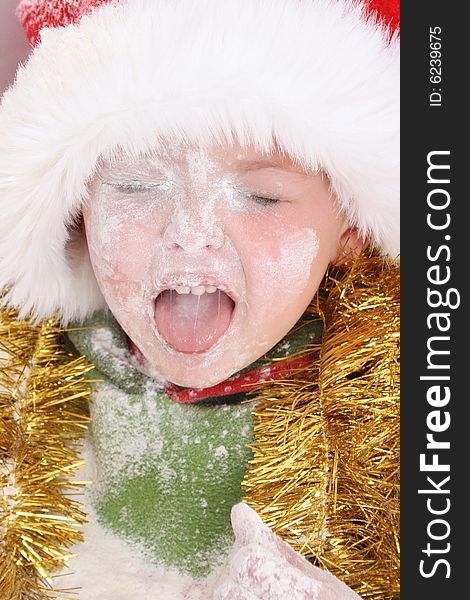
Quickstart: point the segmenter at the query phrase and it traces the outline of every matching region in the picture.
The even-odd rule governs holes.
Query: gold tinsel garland
[[[33,327],[29,322],[17,320],[16,312],[3,309],[0,313],[0,600],[40,600],[61,595],[58,589],[53,590],[52,575],[66,566],[69,555],[68,547],[81,540],[80,525],[86,520],[82,505],[71,497],[85,482],[73,481],[73,476],[81,464],[77,450],[77,443],[84,435],[88,422],[84,400],[89,396],[90,388],[84,377],[91,367],[84,358],[75,358],[62,349],[59,337],[61,330],[52,320]]]
[[[384,600],[399,596],[399,498],[399,414],[398,393],[399,271],[397,265],[365,255],[341,271],[328,273],[318,305],[309,312],[321,315],[326,328],[321,347],[306,348],[317,356],[298,378],[264,384],[257,392],[259,400],[254,414],[256,442],[253,446],[254,457],[244,483],[246,498],[272,529],[308,558],[337,575],[363,597]],[[85,520],[83,508],[69,493],[83,484],[71,478],[80,465],[76,445],[84,435],[88,421],[83,401],[92,389],[84,376],[91,367],[84,359],[70,355],[60,347],[60,328],[52,321],[33,328],[29,322],[17,321],[14,311],[0,311],[0,600],[40,600],[60,595],[52,589],[52,575],[66,565],[69,547],[82,539],[79,527]]]
[[[332,271],[326,276],[318,302],[310,311],[320,316],[325,324],[321,346],[310,348],[315,357],[307,371],[300,372],[296,379],[273,382],[257,391],[259,400],[254,413],[255,444],[251,447],[254,454],[244,484],[246,500],[272,529],[313,562],[336,575],[364,598],[385,600],[399,597],[399,272],[398,265],[373,256],[363,255],[343,268]]]

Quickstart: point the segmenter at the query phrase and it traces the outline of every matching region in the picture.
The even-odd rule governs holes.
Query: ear
[[[341,236],[338,245],[338,250],[336,255],[331,262],[335,266],[339,266],[348,260],[357,257],[367,245],[368,240],[361,237],[358,233],[357,229],[353,227],[346,229]]]

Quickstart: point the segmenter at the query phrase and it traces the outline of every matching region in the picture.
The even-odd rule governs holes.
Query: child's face
[[[84,208],[84,220],[90,256],[99,286],[113,314],[143,355],[147,372],[183,386],[206,387],[218,383],[251,363],[273,347],[296,323],[313,297],[329,263],[336,259],[342,244],[350,234],[330,192],[328,180],[321,174],[306,174],[289,159],[276,152],[267,156],[252,149],[235,146],[204,149],[188,146],[174,146],[149,158],[130,159],[125,157],[101,167],[90,188],[90,200]]]

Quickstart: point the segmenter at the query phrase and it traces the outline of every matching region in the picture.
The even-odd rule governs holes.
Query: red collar
[[[312,354],[308,354],[288,360],[280,360],[244,373],[234,375],[228,379],[214,386],[202,389],[194,388],[185,388],[169,383],[165,386],[165,390],[169,398],[179,403],[184,404],[194,403],[200,400],[209,398],[229,396],[249,391],[254,388],[260,383],[287,378],[293,375],[295,371],[302,370],[308,363]]]

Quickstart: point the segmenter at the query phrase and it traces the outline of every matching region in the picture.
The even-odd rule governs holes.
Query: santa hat
[[[384,255],[395,258],[399,252],[399,99],[398,0],[122,0],[108,3],[102,0],[22,0],[18,13],[35,47],[27,64],[19,69],[14,85],[4,95],[0,109],[0,291],[4,289],[4,302],[40,319],[59,311],[65,321],[84,316],[104,303],[91,268],[86,247],[79,235],[73,240],[73,226],[79,217],[88,182],[100,157],[110,156],[118,149],[134,154],[157,148],[169,138],[210,143],[234,138],[268,151],[273,141],[308,169],[324,169],[351,225]]]

